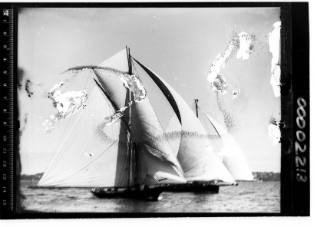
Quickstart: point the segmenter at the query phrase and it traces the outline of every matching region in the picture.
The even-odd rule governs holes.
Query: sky
[[[222,73],[226,78],[230,89],[240,89],[240,94],[233,100],[230,92],[221,97],[221,102],[233,118],[234,126],[229,130],[243,150],[252,171],[280,171],[280,144],[274,145],[269,136],[267,127],[271,117],[280,118],[280,99],[275,97],[269,83],[270,77],[271,55],[268,44],[268,35],[273,29],[273,23],[279,20],[279,8],[273,8],[113,8],[79,8],[33,8],[20,10],[18,21],[18,67],[24,71],[24,78],[32,81],[33,96],[29,98],[23,88],[19,93],[21,121],[27,113],[28,119],[21,137],[20,149],[22,160],[22,172],[28,174],[43,172],[48,165],[53,155],[47,148],[51,140],[41,124],[54,110],[50,100],[46,98],[46,92],[60,79],[59,74],[68,68],[80,65],[97,65],[127,46],[131,47],[131,54],[162,77],[175,88],[193,109],[194,107],[194,98],[198,98],[201,109],[206,111],[223,125],[223,115],[217,106],[217,98],[206,78],[211,64],[217,55],[225,50],[234,33],[245,32],[255,35],[254,51],[248,60],[242,60],[231,57]]]

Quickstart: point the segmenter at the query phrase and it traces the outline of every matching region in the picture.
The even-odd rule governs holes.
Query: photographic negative
[[[295,12],[292,4],[225,4],[193,4],[142,4],[111,4],[100,7],[81,7],[77,5],[32,6],[20,5],[11,11],[16,18],[16,57],[13,71],[16,77],[17,117],[20,123],[17,132],[15,180],[11,180],[15,187],[15,215],[22,217],[69,217],[178,216],[259,215],[308,214],[307,202],[299,202],[305,209],[291,211],[288,195],[298,182],[308,188],[308,109],[309,101],[307,96],[295,97],[294,77],[287,74],[296,66],[289,50],[296,45],[290,40]],[[308,189],[301,193],[308,201]],[[286,108],[293,108],[298,115],[292,114]],[[307,9],[305,4],[299,4],[303,9]]]

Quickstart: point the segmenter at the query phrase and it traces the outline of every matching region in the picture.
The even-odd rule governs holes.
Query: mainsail
[[[184,172],[184,177],[188,180],[215,180],[219,179],[233,184],[234,180],[217,155],[214,151],[207,136],[207,134],[200,121],[196,117],[193,112],[180,95],[166,82],[159,76],[134,58],[134,59],[146,72],[161,89],[163,93],[165,93],[168,100],[174,108],[176,114],[180,121],[181,127],[181,139],[177,157],[181,165]]]
[[[222,140],[223,144],[221,151],[219,151],[223,159],[224,164],[232,175],[236,180],[253,180],[253,176],[248,165],[245,157],[241,149],[235,140],[227,131],[224,127],[218,124],[212,117],[207,114],[205,114],[208,119],[209,120],[216,131],[220,136]]]
[[[61,121],[56,127],[55,132],[62,133],[62,140],[58,141],[58,145],[55,149],[56,153],[50,165],[38,183],[39,186],[72,187],[120,186],[128,186],[128,168],[127,143],[126,138],[122,138],[119,134],[120,131],[124,131],[126,135],[126,129],[120,121],[108,126],[102,126],[103,119],[109,114],[114,112],[114,108],[105,99],[98,88],[95,84],[89,89],[87,104],[85,108],[78,111],[75,115]],[[92,77],[90,76],[90,83],[92,83]]]

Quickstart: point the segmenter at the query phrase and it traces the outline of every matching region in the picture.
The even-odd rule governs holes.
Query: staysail
[[[190,108],[183,99],[171,86],[155,73],[134,58],[132,59],[143,68],[145,72],[149,75],[166,96],[171,105],[173,106],[177,116],[179,118],[181,126],[181,138],[177,158],[181,165],[184,172],[184,177],[188,180],[212,180],[219,179],[227,182],[234,183],[234,180],[217,155],[214,151],[207,137],[207,134],[205,130]]]
[[[212,125],[220,136],[222,140],[223,144],[221,151],[218,151],[220,152],[223,159],[223,162],[229,171],[236,180],[253,180],[253,176],[251,172],[245,157],[241,149],[235,140],[227,131],[224,127],[218,124],[212,117],[207,114],[205,114],[208,119],[211,123]]]

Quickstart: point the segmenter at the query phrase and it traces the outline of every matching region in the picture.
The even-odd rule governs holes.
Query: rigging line
[[[209,121],[211,125],[214,129],[220,138],[223,137],[221,135],[213,123],[214,122],[210,122],[212,121],[206,116],[206,117]]]
[[[78,173],[90,166],[90,165],[101,157],[102,157],[103,154],[107,151],[115,144],[119,143],[119,140],[117,140],[115,141],[106,148],[97,156],[92,160],[89,162],[84,166],[83,166],[79,169],[73,173],[67,176],[64,176],[63,178],[56,181],[57,184],[63,181],[68,178],[73,176]]]

